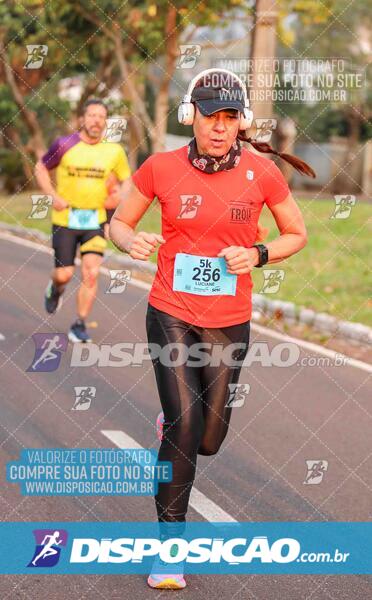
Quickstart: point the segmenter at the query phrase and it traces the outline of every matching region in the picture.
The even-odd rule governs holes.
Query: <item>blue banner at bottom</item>
[[[150,572],[155,559],[165,566],[167,572],[180,572],[181,565],[184,573],[201,574],[372,574],[372,522],[264,522],[208,523],[200,522],[160,524],[156,522],[8,522],[0,525],[0,574],[136,574]]]

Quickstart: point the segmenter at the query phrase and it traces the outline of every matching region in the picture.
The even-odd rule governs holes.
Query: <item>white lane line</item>
[[[291,342],[296,344],[300,347],[331,358],[333,360],[342,358],[345,362],[345,366],[350,366],[372,373],[372,365],[345,355],[323,347],[311,342],[289,336],[252,322],[251,325],[252,330],[270,337],[274,339],[278,339],[282,341]],[[6,239],[25,246],[34,248],[52,255],[52,250],[40,244],[11,235],[4,232],[0,232],[0,239]],[[132,279],[129,283],[141,289],[151,290],[151,285],[136,279]],[[101,272],[105,275],[110,276],[110,271],[105,267],[101,267]]]
[[[189,505],[209,522],[238,522],[234,518],[204,494],[193,486],[190,496]],[[122,449],[130,448],[143,449],[141,445],[123,431],[119,430],[102,430],[101,433],[117,446]]]
[[[125,448],[129,448],[142,449],[144,448],[131,437],[121,430],[101,430],[101,433],[105,436],[117,446],[122,449]]]
[[[23,246],[32,248],[48,254],[53,254],[53,250],[50,248],[42,244],[14,236],[5,232],[0,232],[0,239],[8,240]],[[129,286],[131,283],[135,286],[142,289],[151,290],[151,284],[135,279],[128,281]],[[110,278],[110,271],[107,267],[101,266],[99,271]],[[81,261],[78,257],[75,263],[79,265]]]
[[[33,248],[52,255],[53,251],[52,248],[47,247],[42,244],[25,239],[21,238],[3,231],[0,231],[0,238],[9,241],[22,245],[26,247],[31,247]]]

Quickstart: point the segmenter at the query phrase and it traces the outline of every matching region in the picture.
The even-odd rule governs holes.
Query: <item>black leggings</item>
[[[211,365],[199,366],[183,364],[179,366],[166,366],[156,355],[152,358],[161,404],[164,414],[163,439],[159,450],[158,461],[171,461],[173,470],[173,477],[171,483],[159,483],[158,492],[155,498],[158,521],[185,521],[190,494],[195,475],[197,454],[212,455],[217,453],[227,433],[232,408],[226,405],[229,399],[230,390],[228,384],[238,383],[241,367],[230,363],[227,367],[225,361],[216,366]],[[192,325],[155,308],[149,304],[146,319],[148,342],[163,347],[168,344],[179,342],[189,347],[193,344],[209,342],[225,348],[234,342],[239,345],[232,354],[233,361],[243,361],[248,349],[250,330],[250,320],[240,324],[222,328],[204,328]],[[170,353],[171,360],[176,360]]]

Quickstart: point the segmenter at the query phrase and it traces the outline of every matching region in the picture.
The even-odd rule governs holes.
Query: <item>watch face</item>
[[[263,264],[266,264],[268,261],[268,250],[266,246],[263,246],[262,251],[262,256]]]
[[[259,263],[260,264],[256,265],[260,267],[264,265],[268,262],[268,251],[266,246],[262,244],[258,244],[257,246],[259,253]]]

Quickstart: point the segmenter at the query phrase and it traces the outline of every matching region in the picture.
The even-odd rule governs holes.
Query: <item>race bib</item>
[[[69,210],[68,227],[71,229],[86,230],[90,230],[99,229],[98,210],[86,209],[78,209],[70,208]]]
[[[226,260],[222,257],[205,257],[181,253],[177,253],[175,259],[173,285],[173,290],[194,294],[203,295],[236,295],[237,276],[227,272]]]

